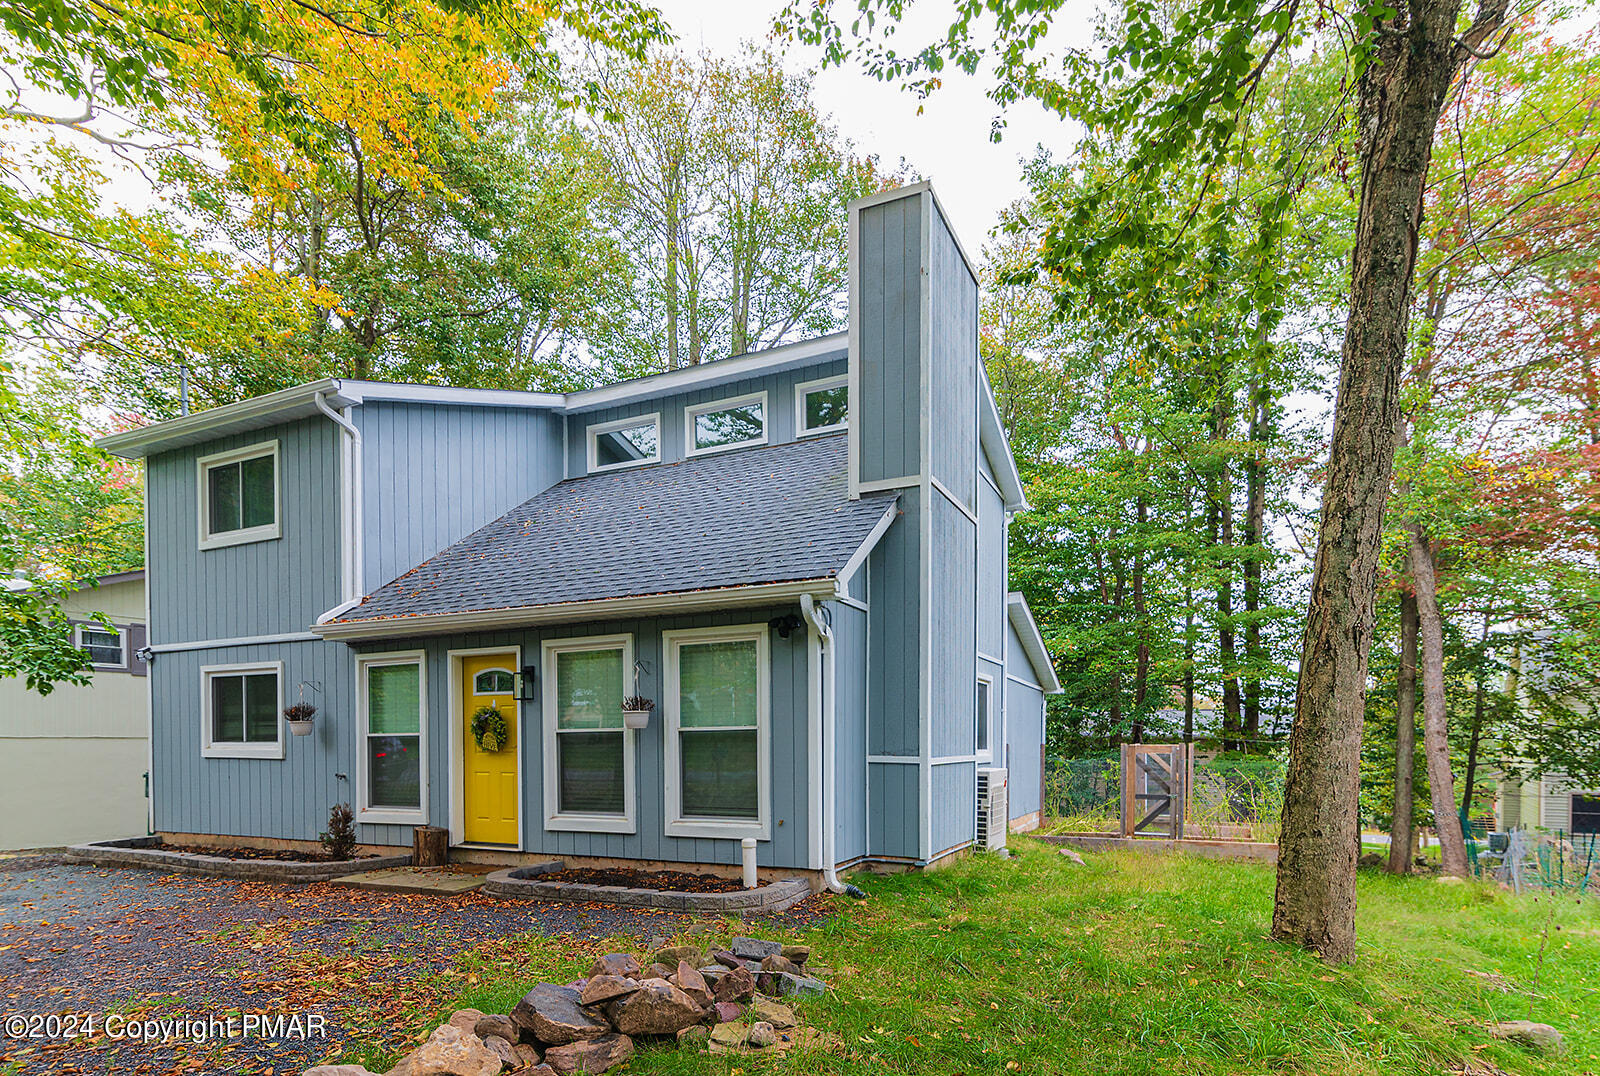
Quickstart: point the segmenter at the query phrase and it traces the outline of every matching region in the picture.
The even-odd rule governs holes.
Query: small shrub
[[[354,821],[354,814],[349,803],[334,805],[330,811],[328,829],[320,834],[320,839],[330,857],[335,860],[346,860],[352,858],[355,852],[357,843]]]

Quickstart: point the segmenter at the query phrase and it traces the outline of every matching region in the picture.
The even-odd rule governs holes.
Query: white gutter
[[[348,452],[343,459],[344,479],[342,493],[345,551],[344,578],[346,599],[352,602],[357,601],[364,593],[363,463],[361,430],[348,418],[328,405],[325,393],[318,391],[313,398],[318,410],[340,427],[345,435]]]
[[[802,594],[799,600],[812,637],[816,641],[822,675],[821,723],[822,727],[822,794],[814,823],[821,828],[823,849],[822,872],[825,885],[831,892],[861,897],[866,894],[841,882],[836,873],[835,835],[832,820],[836,815],[835,792],[835,664],[832,654],[833,635],[827,622],[809,594]]]

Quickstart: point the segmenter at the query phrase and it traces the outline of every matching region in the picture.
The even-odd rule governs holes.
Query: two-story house
[[[324,380],[107,438],[108,451],[146,459],[156,830],[167,835],[312,841],[334,802],[351,802],[367,844],[409,845],[413,825],[446,826],[461,854],[701,866],[738,864],[742,838],[755,838],[761,867],[822,877],[856,863],[927,866],[1039,817],[1044,694],[1060,687],[1023,599],[1007,590],[1006,533],[1025,496],[979,359],[977,276],[925,183],[870,197],[850,206],[849,332],[577,392],[557,394]],[[289,736],[280,711],[301,699],[320,707],[310,736]],[[629,727],[622,708],[629,695],[656,703],[643,728]]]

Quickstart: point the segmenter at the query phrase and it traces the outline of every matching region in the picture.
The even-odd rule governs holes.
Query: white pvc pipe
[[[757,842],[755,838],[742,838],[741,844],[742,856],[742,884],[745,889],[757,889]]]
[[[803,593],[800,599],[802,610],[819,640],[818,652],[822,670],[821,724],[823,741],[821,815],[817,822],[822,825],[823,854],[822,871],[825,886],[834,893],[845,893],[847,888],[837,877],[835,848],[834,821],[837,813],[834,801],[835,767],[834,753],[836,712],[834,702],[834,664],[831,650],[833,639],[831,629],[809,595]]]

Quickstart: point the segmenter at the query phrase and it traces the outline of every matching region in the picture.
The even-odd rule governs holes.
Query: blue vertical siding
[[[869,796],[872,807],[869,817],[869,833],[870,851],[873,856],[912,860],[920,858],[920,814],[915,808],[921,801],[919,782],[920,768],[914,764],[890,763],[868,763]],[[900,809],[903,804],[911,809]]]
[[[932,293],[932,338],[930,342],[930,443],[931,473],[970,511],[976,511],[978,442],[978,379],[980,375],[978,348],[978,286],[944,217],[935,204],[932,213],[933,228],[929,246],[930,264],[927,283]]]
[[[976,765],[970,762],[938,764],[932,768],[932,800],[936,807],[933,817],[933,851],[929,859],[972,843],[976,832]]]
[[[874,755],[917,756],[921,751],[921,692],[918,660],[921,650],[920,589],[920,539],[917,530],[921,498],[919,489],[911,487],[901,492],[902,515],[891,524],[868,559],[869,578],[868,736],[869,752]],[[913,802],[900,806],[874,796],[874,804],[886,810],[902,809],[916,815],[919,807]]]
[[[833,621],[835,674],[835,742],[832,749],[835,762],[835,784],[833,802],[827,809],[834,811],[834,849],[837,863],[853,861],[867,854],[868,785],[867,780],[867,613],[836,602],[826,605]]]
[[[933,758],[971,755],[975,749],[976,719],[976,526],[938,490],[932,496],[932,620],[929,718],[931,722]],[[936,814],[943,810],[940,800],[933,800]]]
[[[354,409],[354,419],[362,432],[365,517],[365,593],[407,572],[442,549],[562,479],[562,417],[550,411],[521,408],[448,406],[374,401]]]
[[[999,658],[1004,658],[1006,611],[1006,521],[1002,496],[986,482],[980,482],[978,500],[978,579],[977,648],[980,653]]]
[[[923,387],[922,293],[922,194],[864,207],[859,214],[859,338],[860,398],[856,408],[860,419],[860,478],[868,482],[922,474],[921,416]]]
[[[566,425],[566,476],[579,477],[588,473],[588,427],[624,419],[659,413],[661,461],[665,463],[679,462],[687,456],[686,408],[696,405],[764,392],[767,396],[767,444],[794,441],[798,436],[796,393],[800,383],[846,373],[846,363],[842,347],[838,353],[802,367],[764,376],[754,377],[687,393],[681,393],[569,416]]]
[[[1008,814],[1015,819],[1039,810],[1042,802],[1040,753],[1044,738],[1044,695],[1038,687],[1009,679],[1005,683],[1007,719]]]
[[[342,600],[339,433],[332,422],[319,416],[156,454],[147,461],[148,571],[151,610],[150,639],[157,643],[188,642],[304,631],[323,612]],[[199,492],[197,460],[204,456],[272,440],[280,444],[281,538],[205,550],[198,549]]]

